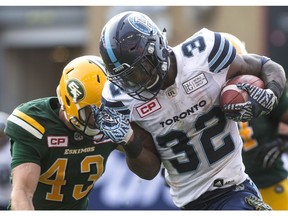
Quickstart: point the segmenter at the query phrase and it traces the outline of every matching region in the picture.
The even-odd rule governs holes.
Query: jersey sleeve
[[[190,41],[191,50],[198,48],[200,52],[206,53],[203,55],[199,55],[208,67],[210,72],[217,73],[226,68],[233,62],[236,56],[236,50],[232,43],[228,40],[222,35],[218,32],[214,32],[204,28],[193,35],[191,39],[188,39],[188,43]],[[186,47],[189,48],[186,42]],[[207,61],[208,58],[208,63]]]
[[[119,89],[119,87],[118,87],[109,81],[107,81],[104,86],[103,92],[102,95],[101,103],[105,106],[112,108],[122,114],[128,119],[129,119],[130,111],[128,106],[124,104],[128,104],[129,102],[129,96]]]
[[[47,148],[42,143],[42,138],[45,131],[44,127],[40,124],[33,118],[16,108],[9,117],[7,122],[7,126],[4,132],[10,137],[12,158],[11,169],[23,163],[28,162],[32,162],[40,165],[41,159],[45,156]]]

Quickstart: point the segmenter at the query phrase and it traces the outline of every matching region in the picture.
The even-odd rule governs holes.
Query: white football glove
[[[125,116],[111,108],[103,106],[102,105],[100,109],[95,106],[93,106],[93,113],[100,130],[108,137],[114,142],[120,144],[120,145],[124,145],[128,142],[131,137],[133,133],[133,131],[128,120],[125,117]]]

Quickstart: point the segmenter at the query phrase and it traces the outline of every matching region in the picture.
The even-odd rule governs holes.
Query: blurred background
[[[136,10],[145,13],[152,18],[159,27],[167,29],[167,37],[171,47],[183,41],[197,31],[204,27],[214,31],[227,32],[235,35],[244,41],[249,52],[266,55],[282,65],[288,71],[285,59],[288,54],[288,7],[284,6],[135,6],[131,7],[123,6],[16,6],[0,6],[0,111],[11,113],[16,106],[23,102],[41,97],[56,95],[55,90],[60,78],[63,67],[74,58],[82,55],[99,54],[98,44],[102,27],[113,15],[126,10]],[[151,181],[145,181],[132,174],[127,168],[122,154],[113,153],[109,159],[106,173],[96,184],[90,196],[90,209],[175,209],[172,203],[161,174]]]

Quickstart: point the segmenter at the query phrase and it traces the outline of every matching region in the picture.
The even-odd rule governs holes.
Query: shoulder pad
[[[17,109],[15,109],[12,114],[8,117],[8,124],[9,122],[9,121],[17,125],[25,130],[34,136],[39,139],[42,139],[43,135],[45,132],[45,128],[33,118]]]

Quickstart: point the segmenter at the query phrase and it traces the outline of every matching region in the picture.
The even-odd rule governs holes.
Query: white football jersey
[[[106,105],[116,107],[118,111],[129,113],[125,108],[130,110],[129,119],[151,133],[165,169],[165,178],[170,187],[170,192],[175,205],[180,207],[196,199],[204,193],[215,189],[222,188],[241,183],[247,178],[242,161],[242,141],[238,131],[236,122],[226,119],[219,106],[219,97],[222,85],[224,84],[229,66],[235,57],[235,50],[232,45],[219,34],[204,28],[172,49],[175,54],[177,62],[177,75],[174,84],[166,89],[160,91],[155,98],[147,102],[139,101],[122,92],[110,82],[106,83],[103,92],[103,96]]]

